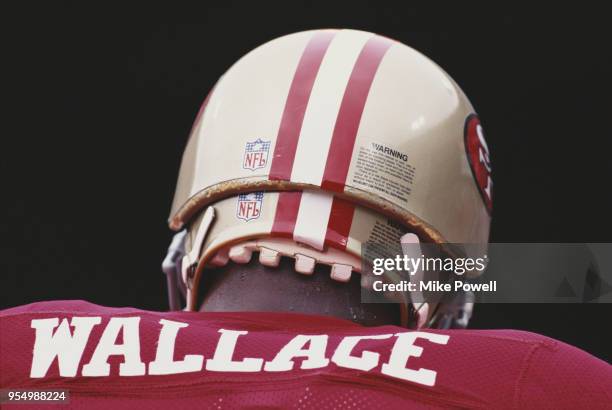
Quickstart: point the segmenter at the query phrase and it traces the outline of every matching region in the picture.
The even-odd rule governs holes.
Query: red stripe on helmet
[[[271,232],[272,235],[281,237],[292,238],[296,222],[301,200],[301,192],[280,192],[277,204],[276,213]]]
[[[300,59],[287,97],[275,145],[273,158],[269,175],[269,180],[289,180],[290,178],[301,128],[313,85],[322,61],[330,43],[335,35],[335,31],[328,31],[316,32],[308,42]]]
[[[354,204],[348,201],[334,197],[330,214],[325,240],[325,244],[337,248],[344,250],[347,244],[348,238],[352,224],[355,208]]]
[[[209,92],[201,105],[199,110],[193,123],[189,134],[189,139],[193,134],[194,136],[194,132],[199,125],[211,97],[215,89],[216,85],[216,83]]]
[[[336,192],[343,192],[347,177],[357,133],[364,108],[374,77],[383,57],[394,41],[380,36],[375,36],[368,40],[361,52],[354,66],[344,94],[335,125],[321,186],[324,189]]]

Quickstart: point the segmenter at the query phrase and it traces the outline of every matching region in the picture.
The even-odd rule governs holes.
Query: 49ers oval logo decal
[[[470,114],[466,120],[464,131],[464,140],[467,158],[478,188],[487,210],[490,215],[492,208],[492,191],[493,183],[491,175],[491,165],[489,149],[485,140],[484,133],[478,115],[474,114]]]

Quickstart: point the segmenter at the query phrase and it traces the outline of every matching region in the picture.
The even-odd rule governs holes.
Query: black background
[[[610,30],[604,29],[606,12],[581,5],[540,9],[496,4],[495,8],[468,8],[439,3],[427,9],[404,2],[226,2],[200,2],[197,6],[143,3],[119,4],[114,9],[93,5],[47,2],[4,13],[2,61],[4,107],[1,158],[2,196],[0,308],[44,300],[77,298],[108,306],[130,306],[159,310],[166,309],[165,283],[159,267],[171,236],[166,224],[180,158],[191,123],[208,89],[234,61],[257,45],[280,35],[311,28],[346,27],[373,31],[400,40],[426,54],[449,72],[466,92],[482,118],[492,153],[495,197],[491,240],[497,242],[610,242],[611,177]],[[477,307],[472,328],[517,328],[535,331],[573,344],[610,361],[610,305],[487,305]]]

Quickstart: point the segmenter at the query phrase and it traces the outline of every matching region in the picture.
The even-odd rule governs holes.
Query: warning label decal
[[[362,187],[366,189],[378,191],[382,196],[386,196],[395,202],[399,201],[406,203],[410,194],[416,170],[409,162],[408,154],[384,145],[372,142],[372,144],[361,146],[358,151],[352,183],[357,187]]]

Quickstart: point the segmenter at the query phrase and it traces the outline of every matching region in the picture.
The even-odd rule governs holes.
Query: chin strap
[[[203,245],[211,226],[215,219],[215,209],[210,205],[204,212],[202,219],[195,234],[195,238],[191,242],[191,247],[188,252],[184,251],[184,256],[181,265],[181,271],[182,282],[187,288],[191,287],[191,282],[192,276],[200,260],[200,255]],[[188,290],[187,294],[189,294],[189,289]]]
[[[166,274],[169,306],[170,310],[181,310],[186,302],[188,291],[186,284],[188,281],[189,271],[195,269],[198,263],[200,251],[211,225],[215,218],[215,211],[213,207],[209,206],[204,213],[202,219],[195,237],[191,242],[191,248],[189,252],[186,251],[186,241],[188,230],[185,229],[175,234],[169,247],[167,254],[162,263],[162,271]]]
[[[415,319],[411,319],[410,323],[417,328],[427,327],[444,329],[457,328],[466,328],[472,315],[473,306],[475,297],[472,292],[465,292],[461,291],[454,294],[446,300],[442,300],[433,305],[425,301],[422,292],[411,292],[410,296],[413,301],[411,304],[411,314],[415,315]],[[412,233],[407,233],[401,237],[402,252],[409,257],[414,258],[421,256],[421,251],[420,242],[418,236]],[[423,271],[419,271],[410,276],[410,281],[420,281],[424,280],[424,275]]]
[[[457,292],[449,302],[443,302],[432,318],[432,327],[443,329],[461,329],[467,327],[472,314],[475,297],[474,292],[469,291],[465,292]]]
[[[180,310],[183,303],[182,300],[185,296],[185,292],[181,278],[181,264],[183,257],[185,254],[185,240],[187,233],[186,229],[175,234],[168,249],[167,254],[162,263],[162,270],[166,276],[168,297],[169,306],[170,310]]]

